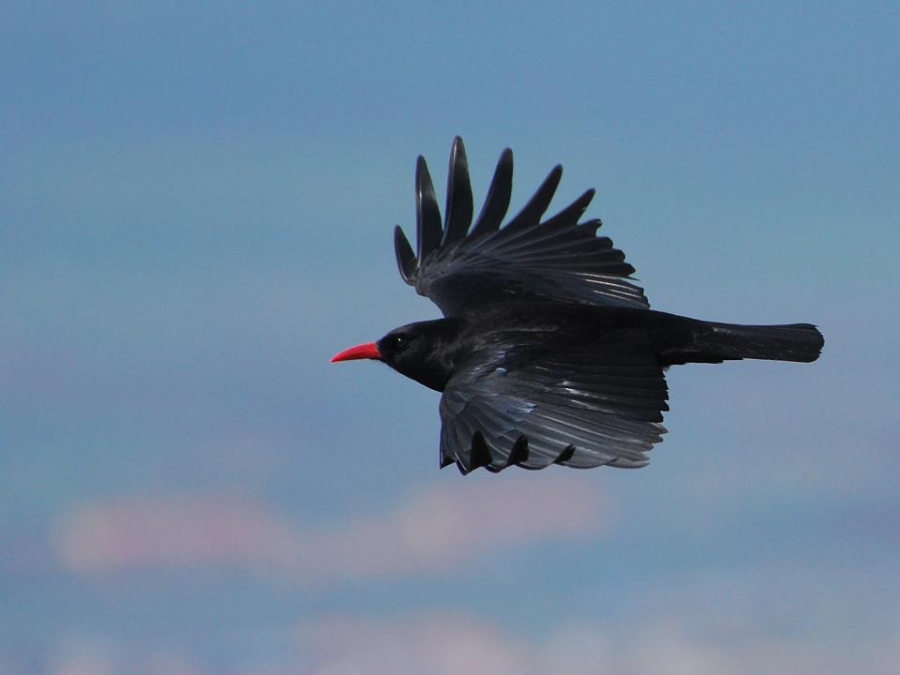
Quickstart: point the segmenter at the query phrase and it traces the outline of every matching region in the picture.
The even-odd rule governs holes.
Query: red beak
[[[374,342],[352,347],[341,352],[334,356],[331,360],[332,363],[336,362],[361,359],[371,359],[382,360],[382,355]]]

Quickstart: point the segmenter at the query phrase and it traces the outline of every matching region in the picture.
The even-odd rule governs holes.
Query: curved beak
[[[331,360],[331,363],[343,361],[363,359],[369,359],[382,360],[382,355],[378,348],[376,343],[372,342],[352,347],[341,352],[334,356]]]

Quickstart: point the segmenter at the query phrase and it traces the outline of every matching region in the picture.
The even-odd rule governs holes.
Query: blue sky
[[[897,369],[900,158],[900,12],[890,3],[557,3],[552,9],[515,3],[283,3],[34,3],[6,6],[0,37],[4,105],[0,109],[0,652],[0,672],[18,674],[545,673],[889,673],[900,657]],[[477,202],[504,146],[516,151],[515,209],[556,162],[566,167],[556,206],[595,186],[591,215],[628,255],[654,307],[697,317],[749,323],[815,321],[827,336],[823,358],[809,366],[752,362],[672,369],[668,434],[643,471],[509,471],[497,476],[438,471],[438,396],[376,364],[329,364],[334,352],[438,311],[400,282],[393,259],[391,227],[412,224],[414,158],[425,154],[442,196],[451,140],[459,133],[466,141]]]

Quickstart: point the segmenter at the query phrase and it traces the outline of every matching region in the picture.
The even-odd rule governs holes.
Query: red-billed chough
[[[463,141],[457,137],[452,147],[444,223],[425,160],[419,156],[416,170],[417,247],[414,251],[399,225],[393,236],[401,277],[440,308],[445,318],[403,325],[376,341],[340,352],[331,360],[376,359],[443,395],[441,401],[440,466],[455,463],[463,474],[483,466],[494,473],[512,465],[538,470],[552,464],[585,468],[603,465],[633,468],[645,466],[652,446],[661,440],[663,411],[668,410],[665,368],[681,363],[714,363],[743,358],[803,362],[816,361],[825,341],[813,324],[741,325],[703,321],[652,310],[643,292],[630,275],[635,271],[608,237],[596,236],[601,220],[579,221],[595,193],[591,189],[557,214],[542,221],[561,178],[562,168],[556,165],[520,213],[501,227],[511,198],[513,161],[509,148],[502,153],[480,215],[473,221],[473,199]]]

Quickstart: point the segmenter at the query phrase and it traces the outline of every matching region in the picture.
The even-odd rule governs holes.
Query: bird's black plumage
[[[824,342],[820,332],[810,324],[750,326],[702,321],[651,310],[643,292],[630,275],[635,271],[608,237],[597,236],[600,220],[579,222],[595,193],[591,189],[557,214],[542,221],[559,184],[563,169],[555,167],[521,211],[501,227],[511,199],[513,163],[511,150],[502,152],[483,208],[473,224],[473,199],[463,141],[456,137],[451,154],[444,220],[424,158],[419,156],[416,173],[417,246],[415,251],[399,225],[393,234],[400,276],[440,308],[446,318],[398,327],[376,342],[344,351],[332,360],[372,358],[384,361],[399,372],[441,393],[441,466],[455,463],[463,473],[482,467],[495,472],[512,465],[535,469],[557,464],[584,468],[604,465],[635,468],[648,464],[647,453],[666,431],[661,423],[668,396],[664,369],[670,365],[749,358],[809,362],[817,359]]]

